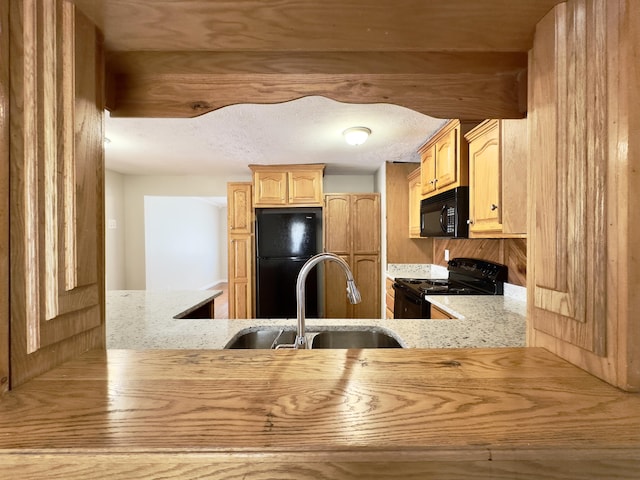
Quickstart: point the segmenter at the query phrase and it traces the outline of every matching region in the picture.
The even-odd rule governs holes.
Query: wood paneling
[[[504,234],[523,234],[527,232],[528,152],[528,131],[526,118],[517,120],[501,120],[501,147],[503,152],[502,159],[502,168],[503,174],[501,183],[502,199],[502,226]]]
[[[266,4],[251,2],[212,2],[208,0],[193,0],[185,4],[181,2],[150,2],[139,0],[74,0],[106,33],[107,49],[118,51],[160,51],[315,52],[406,52],[429,51],[496,52],[525,52],[530,46],[535,23],[559,1],[555,0],[538,0],[534,2],[514,2],[506,8],[503,0],[484,0],[481,8],[473,8],[469,0],[450,0],[421,3],[398,3],[390,16],[388,1],[380,0],[365,0],[354,5],[337,0],[327,0],[321,3],[311,0],[291,0],[282,4]],[[166,31],[167,24],[173,27]]]
[[[535,24],[558,0],[542,0],[505,5],[501,0],[486,0],[479,9],[468,0],[397,4],[391,16],[385,0],[369,0],[353,5],[337,0],[321,2],[294,0],[285,3],[264,5],[254,2],[216,2],[197,0],[187,3],[102,0],[74,0],[105,30],[108,49],[114,51],[108,68],[115,73],[109,77],[115,84],[108,89],[115,93],[112,115],[191,117],[231,104],[284,102],[307,95],[322,95],[346,102],[390,102],[441,118],[479,118],[522,117],[523,74]]]
[[[15,386],[81,352],[104,344],[103,174],[103,56],[100,37],[94,26],[68,2],[59,0],[41,2],[25,1],[11,2],[11,171],[11,384]]]
[[[529,344],[545,347],[609,382],[629,390],[640,390],[640,320],[635,310],[629,310],[630,305],[637,302],[637,264],[629,267],[632,250],[640,238],[636,216],[632,219],[627,210],[640,185],[637,174],[640,151],[628,142],[636,133],[632,119],[640,106],[637,95],[638,71],[628,67],[637,62],[637,31],[640,26],[640,6],[634,1],[575,0],[558,6],[538,24],[530,64],[530,193],[529,217],[531,238],[528,283]]]
[[[510,118],[521,118],[523,114],[519,103],[518,74],[510,72],[500,72],[500,74],[473,75],[469,74],[371,74],[256,74],[252,73],[207,75],[193,74],[113,76],[117,83],[108,89],[116,92],[115,104],[110,106],[113,117],[194,117],[232,104],[249,103],[279,103],[315,95],[324,96],[344,103],[392,103],[439,118],[458,117],[464,119],[505,117]]]
[[[504,250],[502,263],[508,266],[509,270],[509,282],[516,285],[527,286],[527,239],[503,239]]]
[[[508,282],[520,286],[526,286],[527,270],[527,239],[434,239],[433,250],[433,263],[446,266],[447,262],[443,259],[445,249],[449,250],[449,258],[464,257],[476,258],[506,265],[509,271]]]
[[[127,351],[92,352],[9,393],[0,404],[0,463],[15,478],[102,479],[107,471],[112,478],[228,478],[337,479],[535,479],[556,480],[635,479],[640,468],[640,396],[619,391],[541,348],[448,350],[394,349],[341,350]]]
[[[9,146],[10,142],[9,129],[9,55],[1,54],[0,59],[0,396],[8,390],[9,386],[10,359],[9,350],[9,320],[10,315],[9,306],[9,160]],[[9,0],[0,0],[0,52],[9,52]]]
[[[432,263],[433,253],[433,238],[423,238],[413,239],[409,238],[409,187],[407,176],[420,164],[414,163],[392,163],[388,162],[385,166],[386,186],[386,231],[387,253],[387,263]]]

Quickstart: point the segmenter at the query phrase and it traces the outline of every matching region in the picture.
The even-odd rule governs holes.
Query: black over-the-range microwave
[[[420,211],[420,237],[441,237],[464,238],[468,238],[469,200],[469,191],[468,187],[458,187],[422,200]]]

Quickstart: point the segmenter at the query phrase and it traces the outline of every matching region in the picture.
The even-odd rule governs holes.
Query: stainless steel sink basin
[[[342,331],[333,330],[320,332],[312,339],[311,349],[330,348],[337,349],[360,348],[402,348],[398,341],[390,335],[380,331],[374,331],[354,330]]]
[[[227,349],[272,349],[277,338],[277,344],[291,344],[295,342],[296,331],[283,331],[275,329],[260,329],[262,330],[253,331],[242,334],[229,342],[224,348]]]
[[[389,334],[376,330],[347,330],[343,331],[335,330],[325,330],[318,333],[312,332],[307,332],[307,338],[310,338],[310,348],[315,349],[325,348],[338,349],[361,348],[402,348],[399,342]],[[274,348],[276,344],[294,344],[296,332],[291,330],[283,331],[272,328],[265,328],[240,334],[225,345],[224,349],[269,349]]]

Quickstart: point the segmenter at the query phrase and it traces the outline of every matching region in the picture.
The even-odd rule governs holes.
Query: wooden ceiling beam
[[[249,103],[280,103],[311,95],[318,95],[349,103],[390,103],[400,105],[431,116],[442,118],[478,119],[489,118],[519,118],[524,115],[521,98],[525,90],[520,79],[525,77],[521,71],[502,73],[403,74],[282,74],[247,73],[241,74],[198,74],[120,75],[110,76],[110,109],[113,117],[162,117],[187,118],[197,116],[232,104]]]
[[[115,117],[193,117],[229,105],[243,103],[279,103],[311,95],[320,95],[347,103],[394,103],[435,117],[471,119],[492,118],[517,118],[523,116],[522,98],[526,98],[526,91],[519,79],[526,76],[527,55],[523,53],[503,52],[340,52],[111,52],[108,57],[108,106]]]
[[[483,74],[499,72],[504,73],[525,70],[527,66],[527,52],[294,52],[188,52],[175,51],[159,52],[137,51],[135,52],[109,52],[107,56],[107,65],[109,70],[118,74],[135,75],[174,74],[240,74],[244,73],[323,74],[449,74],[460,73]]]

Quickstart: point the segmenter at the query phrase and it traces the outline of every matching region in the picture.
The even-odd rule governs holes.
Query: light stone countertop
[[[241,332],[266,327],[296,330],[296,319],[250,319],[244,320],[212,319],[175,319],[174,317],[219,295],[218,291],[180,291],[166,292],[120,290],[107,292],[107,349],[220,349]],[[429,301],[458,318],[449,320],[413,319],[307,319],[307,331],[312,333],[325,328],[346,330],[364,327],[383,330],[394,335],[405,348],[441,348],[516,347],[525,345],[525,330],[526,303],[511,296],[445,296],[428,297]]]

